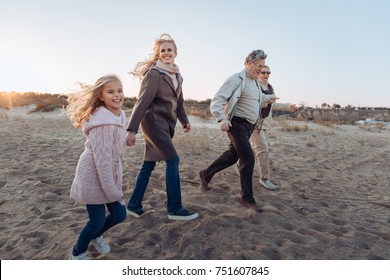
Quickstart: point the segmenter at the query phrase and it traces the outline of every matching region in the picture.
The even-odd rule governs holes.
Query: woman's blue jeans
[[[91,240],[96,238],[100,236],[109,229],[118,224],[122,222],[126,219],[126,207],[118,202],[113,202],[111,203],[95,205],[87,204],[86,206],[89,217],[89,220],[82,230],[77,241],[76,245],[74,246],[72,254],[76,256],[86,251]],[[107,206],[109,213],[106,217],[105,215],[105,206]]]
[[[178,156],[174,158],[166,161],[166,182],[167,204],[167,210],[169,214],[174,214],[179,211],[183,209],[182,204],[181,195],[181,191],[179,173],[179,164],[180,160]],[[127,208],[134,211],[139,211],[143,209],[142,201],[148,185],[151,174],[156,164],[156,161],[144,161],[142,166],[139,172],[135,187],[132,195],[129,201]]]

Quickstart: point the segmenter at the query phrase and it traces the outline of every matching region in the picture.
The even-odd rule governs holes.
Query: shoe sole
[[[83,258],[81,259],[76,257],[71,254],[68,258],[68,260],[91,260],[90,256],[86,255],[89,257]]]
[[[182,216],[172,215],[168,215],[168,219],[173,220],[177,220],[182,221],[191,220],[199,217],[198,213],[194,213],[194,214],[187,216]]]
[[[136,218],[139,218],[145,214],[146,213],[142,213],[141,215],[127,209],[126,211],[128,215],[130,215]]]
[[[156,210],[154,209],[150,209],[145,211],[140,215],[127,209],[126,208],[127,215],[130,215],[136,218],[140,218],[148,214],[156,212]]]
[[[245,207],[249,209],[252,209],[259,213],[262,213],[264,210],[259,206],[257,204],[249,203],[245,201],[240,198],[237,198],[238,202]]]
[[[260,185],[269,190],[277,190],[277,188],[267,187],[269,186]]]
[[[270,187],[260,182],[259,182],[261,186],[269,190],[276,190],[279,188],[275,187]]]

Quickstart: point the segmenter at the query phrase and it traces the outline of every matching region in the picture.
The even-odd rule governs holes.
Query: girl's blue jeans
[[[178,156],[174,158],[166,161],[166,182],[167,204],[167,210],[169,214],[174,214],[179,211],[183,209],[182,204],[181,195],[181,191],[179,173],[179,164],[180,160]],[[143,209],[142,201],[152,172],[156,164],[156,161],[144,161],[142,166],[139,172],[135,187],[132,195],[129,201],[127,208],[134,211],[139,211]]]
[[[74,246],[72,254],[76,256],[86,251],[91,240],[96,238],[100,236],[109,229],[118,224],[122,222],[126,219],[126,207],[118,202],[113,202],[111,203],[95,205],[87,204],[86,206],[89,217],[89,220],[82,230],[77,241],[76,245]],[[110,213],[106,217],[105,213],[105,209],[106,205]]]

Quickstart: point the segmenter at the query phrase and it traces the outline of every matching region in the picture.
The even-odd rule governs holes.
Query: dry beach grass
[[[181,159],[181,180],[184,205],[199,212],[200,218],[186,222],[169,221],[166,214],[165,175],[164,163],[158,163],[149,184],[144,203],[150,213],[139,219],[129,216],[125,222],[112,229],[105,237],[113,249],[109,255],[101,255],[91,248],[91,255],[97,259],[199,259],[203,260],[218,259],[390,259],[390,179],[389,171],[390,151],[390,128],[375,130],[362,129],[356,126],[324,126],[305,122],[277,121],[269,137],[272,178],[280,187],[280,191],[269,191],[259,186],[257,168],[254,175],[254,191],[256,199],[264,211],[260,213],[243,207],[236,199],[240,194],[240,184],[233,168],[229,168],[216,175],[211,182],[212,191],[205,193],[200,190],[198,172],[218,157],[228,144],[226,135],[214,124],[192,117],[193,130],[185,135],[178,127],[174,140]],[[0,213],[2,222],[0,226],[0,259],[66,259],[87,217],[84,206],[76,204],[69,197],[69,190],[79,155],[83,151],[84,139],[81,131],[72,127],[69,121],[56,110],[50,113],[25,114],[28,109],[0,110],[0,190]],[[130,197],[143,155],[143,141],[140,135],[137,145],[123,151],[125,200]]]

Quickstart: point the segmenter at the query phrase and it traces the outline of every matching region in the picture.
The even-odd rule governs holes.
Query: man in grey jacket
[[[217,159],[205,169],[200,171],[201,186],[202,190],[207,191],[211,189],[209,183],[214,175],[218,172],[234,164],[240,159],[240,179],[242,195],[240,201],[245,207],[253,207],[257,204],[253,195],[252,180],[255,159],[249,139],[258,120],[260,111],[264,103],[268,102],[275,103],[276,95],[266,95],[262,92],[258,83],[258,79],[261,71],[265,64],[266,55],[263,50],[254,50],[245,58],[245,69],[240,72],[233,75],[227,79],[215,95],[210,105],[211,112],[220,124],[221,131],[226,131],[230,140],[230,144],[227,150]]]

